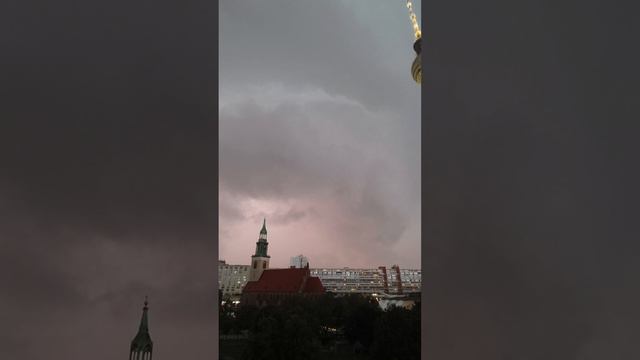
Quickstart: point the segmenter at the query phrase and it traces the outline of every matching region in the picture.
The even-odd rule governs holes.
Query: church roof
[[[326,291],[325,290],[319,278],[317,277],[309,277],[306,284],[305,285],[304,293],[323,293]]]
[[[320,279],[316,277],[309,277],[309,268],[287,268],[285,269],[267,269],[263,271],[261,276],[258,281],[251,281],[246,284],[243,290],[246,293],[315,293],[324,292]],[[305,277],[307,280],[305,284]]]

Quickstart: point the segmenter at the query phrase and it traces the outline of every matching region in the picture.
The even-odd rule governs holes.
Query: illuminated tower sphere
[[[407,0],[407,7],[409,11],[409,16],[412,26],[414,34],[415,39],[416,39],[413,46],[416,53],[416,57],[413,62],[411,68],[412,77],[416,83],[421,84],[422,77],[421,58],[421,32],[420,27],[417,20],[417,17],[413,9],[413,5],[411,0]]]
[[[263,223],[263,226],[260,232],[259,239],[256,245],[256,249],[255,254],[251,256],[251,267],[249,273],[249,281],[257,281],[260,277],[265,269],[269,269],[269,262],[270,258],[267,254],[268,244],[267,239],[266,218]]]
[[[132,340],[130,350],[129,360],[152,360],[152,355],[153,343],[151,339],[149,334],[148,323],[148,304],[146,296],[145,299],[142,316],[138,332],[134,339]]]
[[[421,62],[421,37],[419,37],[414,43],[413,47],[415,52],[416,52],[416,56],[412,64],[411,69],[412,76],[416,83],[421,84],[422,75]]]

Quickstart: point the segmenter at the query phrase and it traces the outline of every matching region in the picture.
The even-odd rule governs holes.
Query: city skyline
[[[377,266],[381,263],[397,263],[420,268],[420,89],[412,79],[410,66],[415,56],[413,46],[414,36],[408,10],[403,2],[364,3],[336,0],[306,3],[281,1],[268,2],[235,1],[220,3],[220,38],[219,119],[220,123],[219,210],[219,257],[233,263],[248,263],[262,221],[266,216],[270,234],[272,267],[287,267],[290,256],[302,253],[309,257],[312,266]],[[414,2],[415,11],[420,14],[420,2]]]

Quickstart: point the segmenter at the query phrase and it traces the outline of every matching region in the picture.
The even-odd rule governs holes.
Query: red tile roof
[[[325,290],[319,278],[317,277],[309,277],[307,281],[305,288],[304,293],[323,293],[326,291]]]
[[[246,284],[243,290],[244,293],[297,293],[301,290],[305,277],[309,275],[309,268],[288,268],[286,269],[267,269],[263,271],[261,276],[258,281],[251,281]],[[318,277],[309,277],[305,287],[302,292],[306,293],[310,292],[314,293],[325,292]]]

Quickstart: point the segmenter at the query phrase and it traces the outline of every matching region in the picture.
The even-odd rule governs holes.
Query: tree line
[[[235,306],[229,302],[220,306],[220,334],[249,334],[244,353],[244,359],[256,360],[339,359],[331,355],[346,351],[353,354],[353,359],[415,360],[420,359],[420,304],[416,303],[410,310],[393,306],[384,312],[378,305],[376,300],[370,297],[359,295],[336,296],[332,294],[325,294],[318,297],[292,297],[279,306],[268,306],[260,308],[252,306]]]

